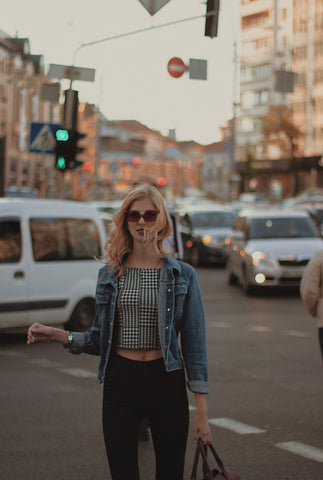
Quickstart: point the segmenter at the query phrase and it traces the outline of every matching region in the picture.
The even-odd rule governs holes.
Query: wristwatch
[[[67,345],[64,345],[65,348],[69,348],[73,343],[73,335],[71,331],[69,331],[67,332],[68,336],[68,341]]]
[[[71,331],[68,331],[68,345],[71,346],[73,342],[73,335]]]

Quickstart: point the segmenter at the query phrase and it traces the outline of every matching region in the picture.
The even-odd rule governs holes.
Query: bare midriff
[[[140,350],[128,349],[116,348],[115,352],[119,355],[129,359],[131,360],[144,361],[150,361],[155,360],[162,357],[162,351],[160,350]]]

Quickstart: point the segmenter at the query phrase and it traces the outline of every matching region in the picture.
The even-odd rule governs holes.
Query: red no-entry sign
[[[169,73],[172,77],[177,78],[181,77],[187,69],[186,65],[184,64],[183,60],[177,57],[174,57],[168,61],[167,69]]]

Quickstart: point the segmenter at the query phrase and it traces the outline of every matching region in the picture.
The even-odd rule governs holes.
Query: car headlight
[[[255,266],[261,265],[269,267],[273,267],[275,265],[274,264],[273,260],[268,257],[264,252],[258,251],[256,251],[252,253],[252,261]]]
[[[202,237],[202,241],[204,245],[208,246],[212,245],[211,244],[212,239],[210,235],[205,235]]]
[[[207,234],[202,237],[202,241],[205,246],[214,247],[219,247],[217,248],[224,246],[224,238],[213,237]]]

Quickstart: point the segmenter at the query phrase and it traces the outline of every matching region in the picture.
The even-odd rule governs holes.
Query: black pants
[[[130,360],[114,354],[110,360],[104,385],[103,408],[103,431],[110,470],[113,480],[139,480],[138,455],[138,440],[140,425],[144,417],[148,418],[156,457],[156,480],[183,480],[184,463],[188,432],[189,418],[188,403],[184,371],[178,370],[171,372],[166,372],[162,358],[147,362]]]
[[[318,334],[320,347],[322,358],[323,361],[323,327],[319,327],[318,330]]]

